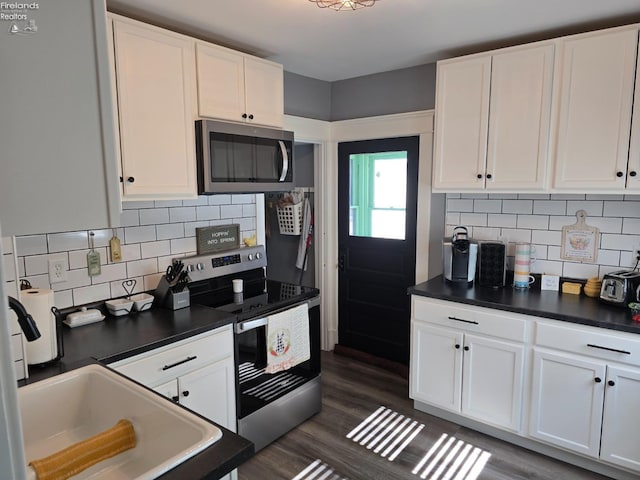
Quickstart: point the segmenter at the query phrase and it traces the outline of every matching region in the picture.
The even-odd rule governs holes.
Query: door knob
[[[174,402],[178,402],[179,398],[178,396],[172,396],[171,399]]]
[[[183,391],[182,395],[185,397],[188,397],[190,393],[189,391]]]
[[[345,265],[346,259],[344,254],[343,254],[339,256],[338,269],[343,272],[345,271]]]
[[[600,383],[602,381],[600,377],[595,377],[594,381],[596,382],[594,383]]]
[[[624,173],[622,171],[618,171],[616,174],[617,178],[618,176],[619,178],[624,176]]]
[[[468,346],[464,346],[464,350],[467,351],[471,350],[470,349],[470,347]]]
[[[613,380],[609,380],[608,383],[608,385],[612,387],[615,386],[615,382]]]

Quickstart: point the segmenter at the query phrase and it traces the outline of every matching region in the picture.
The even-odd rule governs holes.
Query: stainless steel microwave
[[[196,134],[196,150],[198,173],[198,194],[211,194],[227,192],[258,192],[290,190],[293,186],[294,174],[293,154],[294,132],[261,127],[208,120],[199,120],[195,122]]]

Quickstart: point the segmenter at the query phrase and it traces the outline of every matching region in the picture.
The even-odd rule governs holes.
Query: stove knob
[[[260,252],[256,252],[255,257],[257,260],[261,258],[262,258],[262,254]]]
[[[254,255],[252,254],[248,254],[248,259],[249,261],[253,261],[254,259]]]
[[[205,266],[204,263],[199,263],[196,265],[196,269],[200,271],[204,270]]]
[[[194,271],[194,267],[193,264],[190,264],[186,266],[186,271],[190,273]]]

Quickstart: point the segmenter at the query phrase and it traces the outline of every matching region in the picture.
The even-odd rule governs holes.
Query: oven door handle
[[[266,317],[257,319],[243,322],[235,324],[235,328],[234,329],[236,334],[239,334],[245,332],[264,326],[268,325],[268,318]]]

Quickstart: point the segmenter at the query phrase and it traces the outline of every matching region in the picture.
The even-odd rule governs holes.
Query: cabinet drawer
[[[535,341],[537,345],[618,362],[640,366],[640,339],[638,335],[630,333],[607,331],[594,327],[570,324],[571,325],[537,321]]]
[[[460,330],[477,333],[518,341],[524,341],[528,322],[525,316],[513,313],[508,313],[497,310],[465,305],[447,301],[426,298],[413,295],[412,304],[412,318],[418,320],[454,328]]]
[[[233,341],[231,324],[209,333],[185,340],[111,364],[110,366],[119,372],[145,385],[153,387],[208,364],[212,363],[226,357],[233,356]]]

